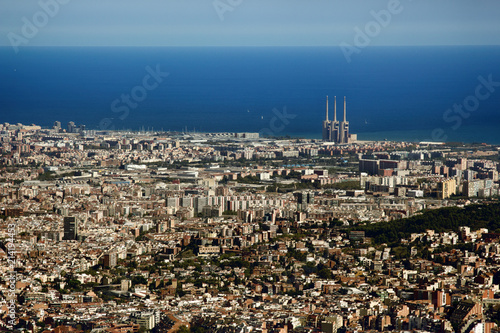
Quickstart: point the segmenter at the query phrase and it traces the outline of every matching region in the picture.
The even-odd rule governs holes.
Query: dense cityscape
[[[91,130],[71,122],[64,126],[56,121],[50,130],[34,125],[0,124],[0,218],[1,301],[0,326],[2,331],[57,332],[234,332],[249,333],[397,331],[442,332],[500,332],[500,258],[499,147],[486,144],[415,142],[361,141],[349,132],[344,103],[344,122],[329,121],[327,108],[322,134],[331,140],[262,137],[257,133],[134,132]]]

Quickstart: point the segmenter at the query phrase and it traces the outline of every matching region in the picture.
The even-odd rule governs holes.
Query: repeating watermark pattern
[[[130,115],[130,109],[136,109],[139,105],[142,102],[147,98],[148,93],[156,89],[164,80],[164,79],[170,75],[168,72],[162,72],[158,63],[154,69],[148,66],[145,69],[147,73],[143,78],[140,84],[135,86],[131,89],[129,94],[121,94],[120,98],[118,98],[112,101],[110,107],[112,112],[118,114],[117,118],[123,121]],[[115,130],[114,118],[103,118],[99,123],[99,130]]]
[[[16,254],[17,254],[15,242],[16,232],[16,225],[12,223],[13,224],[8,224],[7,231],[8,235],[6,247],[7,249],[7,259],[9,270],[9,274],[7,278],[7,306],[8,310],[7,317],[7,325],[11,330],[15,326],[16,316],[16,286],[17,278],[15,269],[16,265]]]
[[[221,21],[224,21],[224,17],[225,13],[234,11],[234,9],[240,6],[243,2],[243,0],[214,0],[212,4]]]
[[[347,62],[351,63],[353,54],[359,54],[363,48],[367,47],[371,43],[372,39],[376,37],[381,33],[382,29],[388,27],[392,21],[392,17],[401,13],[404,8],[399,0],[388,0],[387,9],[382,9],[378,12],[371,9],[370,14],[374,19],[365,24],[364,30],[357,26],[353,27],[355,33],[352,44],[345,42],[340,43],[340,48]]]
[[[53,18],[59,13],[61,6],[68,4],[71,0],[40,0],[38,3],[40,10],[36,12],[32,15],[31,19],[25,16],[22,17],[21,22],[22,20],[21,35],[11,31],[6,35],[16,54],[19,52],[19,46],[28,44],[30,40],[37,36],[40,30],[44,28],[49,22]]]
[[[480,102],[488,99],[495,91],[497,87],[500,87],[500,82],[494,81],[493,80],[492,74],[488,74],[487,79],[480,75],[476,78],[479,82],[475,88],[474,93],[469,95],[459,104],[455,103],[452,108],[447,109],[443,114],[443,119],[445,123],[451,124],[451,129],[454,131],[458,130],[461,126],[464,119],[468,119],[472,113],[478,110],[480,106]],[[443,142],[447,140],[448,136],[443,128],[435,128],[432,132],[431,136],[433,141]]]
[[[282,132],[286,127],[286,126],[290,124],[290,120],[294,119],[298,116],[295,114],[291,114],[287,113],[287,109],[285,105],[282,112],[277,109],[273,107],[272,113],[275,115],[270,119],[269,126],[260,130],[259,133],[261,137],[267,136],[269,137],[276,136]]]

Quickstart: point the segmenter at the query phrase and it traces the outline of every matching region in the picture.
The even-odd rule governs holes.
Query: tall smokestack
[[[344,120],[342,121],[346,122],[346,98],[344,95]]]
[[[328,113],[329,109],[328,102],[328,94],[326,97],[326,121],[330,120],[329,119]]]
[[[336,115],[336,96],[334,96],[334,122],[338,121],[337,120]]]

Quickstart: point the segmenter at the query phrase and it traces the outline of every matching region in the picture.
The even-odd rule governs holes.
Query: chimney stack
[[[344,120],[342,121],[346,122],[346,98],[344,95]]]
[[[334,96],[334,122],[338,121],[337,120],[336,115],[336,96]]]

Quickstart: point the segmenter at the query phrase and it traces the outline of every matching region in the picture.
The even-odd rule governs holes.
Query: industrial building
[[[350,134],[349,129],[349,123],[346,119],[346,98],[344,95],[344,112],[343,121],[338,122],[336,114],[336,95],[334,98],[334,117],[333,121],[329,120],[329,116],[328,95],[326,98],[326,118],[323,122],[323,141],[336,143],[337,144],[345,144],[354,142],[358,139],[356,134]]]

